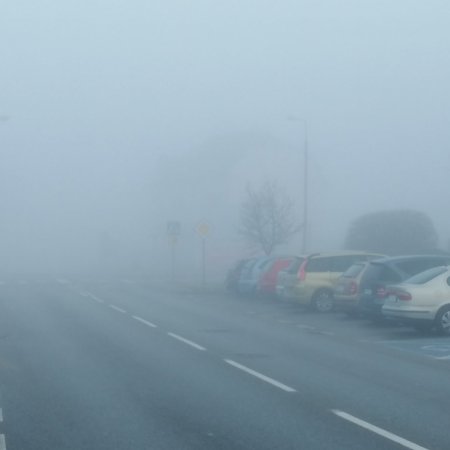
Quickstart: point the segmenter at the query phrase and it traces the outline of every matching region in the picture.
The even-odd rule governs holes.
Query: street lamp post
[[[303,174],[303,216],[302,239],[302,253],[305,254],[307,250],[308,245],[308,227],[309,223],[308,216],[308,200],[309,194],[308,190],[309,186],[309,166],[308,143],[308,125],[306,119],[300,119],[293,116],[288,116],[288,120],[295,121],[299,121],[303,122],[304,128],[303,156],[304,163]]]

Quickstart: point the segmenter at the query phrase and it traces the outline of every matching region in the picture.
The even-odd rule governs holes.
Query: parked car
[[[276,294],[277,298],[283,300],[287,300],[291,298],[291,294],[293,286],[297,281],[297,277],[298,271],[306,256],[295,256],[290,264],[286,269],[282,270],[277,274],[276,289]]]
[[[359,306],[362,312],[370,316],[377,318],[383,317],[382,313],[382,309],[387,293],[386,286],[399,283],[419,273],[431,268],[450,264],[450,256],[446,255],[409,255],[405,256],[388,257],[371,262],[364,271],[358,285],[358,296]]]
[[[256,294],[259,278],[261,274],[264,269],[273,259],[273,257],[264,256],[262,257],[253,259],[248,262],[242,269],[240,278],[238,282],[238,292],[241,294],[251,295]]]
[[[279,272],[289,267],[293,260],[294,256],[277,256],[267,265],[261,273],[258,283],[257,289],[259,294],[266,295],[273,295],[276,293],[277,279]]]
[[[335,310],[343,311],[350,315],[357,315],[361,313],[360,304],[360,297],[362,290],[361,288],[363,277],[371,262],[359,262],[349,267],[338,279],[333,290],[334,304]]]
[[[382,312],[386,317],[398,319],[411,324],[416,328],[422,330],[426,330],[436,328],[439,333],[445,335],[450,335],[450,270],[448,266],[436,267],[420,273],[400,284],[388,288],[385,302],[382,308]]]
[[[230,292],[238,292],[238,283],[243,269],[245,265],[250,259],[246,259],[242,259],[237,261],[234,265],[228,272],[226,277],[225,284],[226,289]]]
[[[291,274],[285,281],[283,292],[284,298],[292,299],[300,304],[310,306],[317,311],[322,312],[327,312],[332,310],[334,305],[333,294],[333,288],[337,278],[353,264],[357,262],[366,261],[382,256],[378,254],[359,252],[341,252],[339,253],[318,253],[307,256],[300,265],[296,274]]]

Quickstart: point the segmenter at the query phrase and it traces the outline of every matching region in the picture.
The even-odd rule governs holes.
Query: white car
[[[386,317],[398,319],[412,324],[415,328],[423,330],[434,328],[441,334],[450,336],[450,267],[436,267],[420,273],[408,279],[402,283],[388,288],[388,295],[383,306],[382,311]]]

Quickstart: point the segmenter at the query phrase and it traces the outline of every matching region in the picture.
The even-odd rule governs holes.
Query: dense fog
[[[341,249],[349,224],[361,214],[386,209],[410,208],[428,214],[438,231],[441,247],[446,249],[450,233],[450,220],[444,200],[448,187],[450,126],[450,92],[448,85],[450,66],[450,5],[443,0],[359,1],[291,1],[231,0],[226,2],[167,0],[98,0],[82,1],[18,0],[0,5],[0,129],[1,173],[0,270],[4,273],[66,273],[137,274],[151,278],[169,277],[172,254],[166,231],[167,221],[178,221],[181,227],[174,254],[181,279],[199,279],[202,240],[195,229],[201,223],[208,222],[207,251],[209,278],[218,280],[232,261],[250,252],[238,234],[239,210],[247,186],[273,180],[289,193],[294,203],[298,220],[302,222],[304,157],[305,143],[309,152],[309,196],[308,251]],[[279,252],[300,253],[300,234]]]

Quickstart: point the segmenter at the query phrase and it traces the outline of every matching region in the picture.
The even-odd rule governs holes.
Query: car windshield
[[[448,271],[448,267],[447,266],[443,266],[441,267],[436,267],[429,269],[414,276],[406,280],[405,283],[410,284],[424,284],[432,280],[447,271]]]

